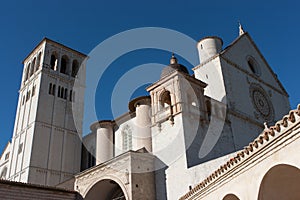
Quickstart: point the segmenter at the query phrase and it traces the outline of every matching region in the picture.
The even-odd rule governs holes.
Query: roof
[[[163,69],[161,73],[161,74],[160,78],[162,79],[164,77],[169,75],[175,71],[177,71],[184,74],[189,74],[189,73],[186,67],[178,63],[177,59],[173,53],[172,56],[170,60],[170,64],[164,68]]]
[[[80,52],[76,50],[66,46],[60,43],[50,39],[46,37],[44,37],[34,48],[25,58],[22,62],[23,64],[27,58],[43,43],[44,42],[54,43],[54,44],[62,47],[66,49],[70,50],[83,56],[84,57],[88,57],[87,55]]]
[[[12,181],[1,179],[0,180],[0,184],[10,185],[15,186],[31,188],[40,189],[55,191],[62,192],[73,193],[77,193],[77,192],[73,190],[69,190],[56,187],[50,186],[40,185],[28,183],[18,182]]]
[[[252,142],[242,150],[238,152],[235,156],[222,165],[209,176],[186,194],[179,199],[183,200],[188,198],[207,187],[211,183],[216,179],[225,174],[231,169],[238,164],[239,164],[247,158],[251,157],[252,153],[256,150],[262,149],[262,144],[267,144],[274,140],[271,138],[276,138],[283,134],[287,129],[291,128],[295,125],[300,123],[300,103],[296,109],[290,111],[289,114],[283,117],[282,120],[278,121],[275,125],[268,128],[266,127],[262,133]]]

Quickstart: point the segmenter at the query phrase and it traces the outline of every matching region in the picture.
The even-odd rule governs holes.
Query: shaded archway
[[[161,96],[160,101],[161,101],[161,105],[163,108],[167,108],[167,107],[171,106],[171,99],[170,92],[168,91],[164,91]]]
[[[104,180],[102,180],[95,184],[88,192],[84,199],[87,200],[100,200],[98,199],[105,200],[126,200],[126,197],[122,189],[119,185],[119,184],[112,180],[106,179]]]
[[[225,196],[224,197],[222,200],[239,200],[239,199],[236,195],[232,194],[228,194]]]
[[[284,164],[280,164],[273,167],[265,174],[262,180],[260,187],[258,196],[258,200],[272,200],[276,199],[293,200],[300,199],[300,191],[299,187],[300,181],[300,172],[299,168],[289,165]]]

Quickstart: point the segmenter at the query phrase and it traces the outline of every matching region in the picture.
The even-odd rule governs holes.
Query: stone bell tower
[[[172,193],[172,187],[180,187],[184,185],[188,185],[187,179],[183,178],[179,180],[175,177],[185,177],[186,175],[184,170],[177,170],[186,168],[187,158],[186,152],[193,140],[197,132],[201,120],[205,120],[206,116],[204,101],[204,90],[206,84],[190,75],[186,67],[178,63],[178,62],[174,54],[170,60],[170,64],[162,70],[160,79],[147,88],[147,91],[150,92],[152,109],[152,125],[151,129],[152,137],[152,152],[158,159],[168,167],[165,173],[166,175],[166,186],[160,186],[158,182],[156,188],[158,196],[157,198],[160,198],[161,188],[167,187],[166,188],[168,198],[173,199],[175,198]],[[178,192],[183,189],[178,188]],[[176,182],[178,185],[172,184]]]
[[[80,166],[82,124],[83,102],[85,75],[85,63],[87,56],[77,51],[46,38],[41,41],[25,59],[23,62],[24,65],[23,76],[19,93],[19,97],[14,129],[12,140],[12,146],[8,179],[14,181],[18,181],[51,186],[56,185],[72,177],[72,175],[79,172]]]

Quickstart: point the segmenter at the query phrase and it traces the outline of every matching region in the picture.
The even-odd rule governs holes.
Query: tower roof
[[[184,65],[178,64],[177,58],[175,56],[173,52],[171,59],[170,60],[170,64],[167,66],[162,70],[160,78],[162,78],[174,72],[175,71],[177,71],[185,74],[189,74],[188,70],[187,69]]]
[[[78,54],[84,57],[88,57],[87,55],[76,50],[66,46],[60,43],[50,39],[46,37],[44,37],[33,49],[25,58],[22,63],[24,63],[24,62],[38,47],[45,42],[52,43],[56,45],[60,46],[71,51],[73,51],[73,52]]]

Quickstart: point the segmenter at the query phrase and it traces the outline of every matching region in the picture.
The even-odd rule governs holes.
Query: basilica
[[[8,143],[0,158],[0,199],[46,199],[50,199],[127,200],[205,199],[210,200],[269,200],[280,199],[293,200],[300,199],[300,160],[298,155],[300,148],[300,106],[291,111],[287,92],[249,34],[240,25],[238,37],[228,46],[224,48],[222,39],[216,36],[204,37],[196,44],[201,64],[193,67],[193,74],[172,54],[170,61],[161,72],[159,79],[146,88],[148,95],[135,98],[128,102],[128,111],[117,118],[98,121],[91,124],[89,133],[84,133],[82,129],[87,61],[87,55],[47,38],[42,40],[23,61],[24,66],[12,139]],[[19,197],[18,190],[27,191]]]

